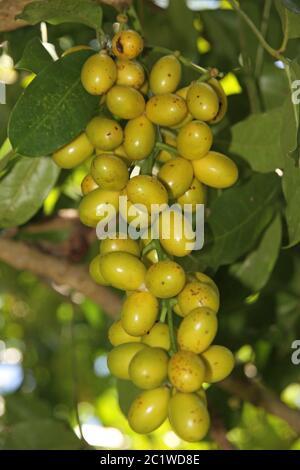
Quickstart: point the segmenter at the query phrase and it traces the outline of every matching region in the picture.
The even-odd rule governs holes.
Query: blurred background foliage
[[[29,272],[19,272],[0,262],[0,449],[84,449],[89,447],[111,449],[216,449],[218,444],[212,436],[198,444],[189,444],[180,440],[166,423],[149,436],[139,436],[130,430],[119,406],[115,380],[109,374],[106,364],[106,354],[110,347],[107,338],[107,330],[112,320],[100,306],[69,288],[35,276]],[[246,255],[257,256],[257,264],[266,252],[267,269],[261,281],[256,271],[244,274],[243,265],[248,258],[238,258],[230,267],[224,266],[216,270],[215,279],[221,290],[222,306],[219,317],[220,325],[217,341],[230,347],[236,354],[238,373],[251,379],[260,380],[292,408],[300,410],[300,368],[291,363],[291,344],[300,334],[300,259],[298,246],[279,252],[281,243],[287,244],[287,230],[269,219],[265,224],[269,231],[256,239]],[[148,43],[178,50],[204,67],[216,66],[224,72],[223,85],[229,97],[229,113],[219,132],[246,118],[252,111],[253,103],[249,98],[249,75],[240,72],[241,53],[245,64],[252,63],[257,54],[258,42],[249,29],[242,25],[226,0],[158,0],[135,2]],[[247,402],[216,387],[211,387],[208,396],[227,430],[227,439],[238,449],[300,449],[300,437],[282,420]],[[29,222],[36,223],[61,211],[76,209],[80,196],[80,182],[87,170],[87,165],[71,172],[62,172],[40,209]],[[87,263],[98,249],[96,240],[81,252],[63,251],[71,233],[64,229],[38,233],[27,232],[25,227],[18,230],[15,238],[36,244],[43,250],[51,249],[59,256],[65,256],[73,262]],[[279,64],[275,65],[272,58],[265,56],[260,73],[261,111],[270,111],[281,105],[288,93],[287,80]],[[53,43],[59,55],[73,45],[88,43],[94,40],[93,30],[73,23],[57,26],[48,25],[48,42]],[[16,63],[21,59],[26,43],[41,33],[39,25],[0,34],[0,42],[7,41],[7,52]],[[18,79],[7,87],[7,104],[0,107],[0,143],[4,142],[10,112],[21,92],[30,80],[30,73],[18,72]],[[276,8],[271,8],[267,39],[277,49],[282,40],[281,22]],[[243,8],[257,25],[262,21],[262,0],[241,0]],[[103,29],[109,33],[116,12],[105,5]],[[287,53],[291,58],[300,54],[300,42],[296,37],[289,42]],[[193,80],[193,72],[185,69],[185,81]],[[249,167],[245,165],[241,167],[243,175],[249,175]],[[196,262],[208,267],[204,257]],[[258,138],[264,140],[267,129]],[[269,253],[270,246],[275,253]]]

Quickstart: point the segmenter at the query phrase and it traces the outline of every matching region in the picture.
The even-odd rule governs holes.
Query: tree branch
[[[117,317],[120,311],[121,305],[121,299],[109,289],[94,283],[89,277],[87,268],[85,266],[73,264],[65,260],[43,253],[37,249],[24,243],[1,238],[0,241],[0,260],[18,270],[22,270],[29,271],[42,278],[47,278],[59,285],[66,285],[88,297],[100,305],[109,316],[113,317]]]
[[[0,32],[4,32],[11,31],[17,29],[26,25],[26,23],[20,20],[15,20],[16,15],[22,12],[23,8],[34,0],[0,0]],[[132,4],[132,0],[96,0],[101,3],[113,6],[117,9],[121,9],[129,6]]]
[[[277,395],[267,388],[257,380],[251,380],[246,378],[242,379],[232,376],[227,379],[219,383],[220,388],[232,395],[237,397],[244,401],[247,401],[258,407],[262,408],[267,412],[276,416],[286,421],[295,432],[300,436],[300,411],[291,408],[281,401]]]

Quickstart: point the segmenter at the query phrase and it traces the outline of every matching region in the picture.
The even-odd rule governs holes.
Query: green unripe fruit
[[[160,386],[167,377],[168,363],[169,359],[167,353],[163,349],[147,347],[136,354],[129,365],[129,374],[130,378],[135,385],[140,388],[149,390]]]
[[[135,336],[141,336],[146,334],[153,326],[157,318],[159,310],[159,304],[156,298],[149,292],[133,292],[125,301],[122,308],[121,317],[123,327],[128,334]]]
[[[128,197],[130,201],[134,204],[144,204],[149,212],[152,204],[162,205],[168,203],[168,196],[167,192],[165,188],[156,177],[145,175],[139,175],[130,179],[126,188]]]
[[[159,298],[170,298],[176,296],[183,288],[186,280],[184,271],[182,267],[177,263],[170,260],[165,260],[152,265],[147,271],[145,279],[146,285],[150,292],[155,296]]]
[[[234,367],[234,357],[232,353],[228,348],[221,346],[217,345],[213,345],[203,352],[201,356],[205,364],[206,368],[205,381],[209,383],[213,383],[221,381],[225,379],[232,371]]]
[[[114,155],[110,154],[103,154],[95,157],[92,162],[91,167],[91,172],[92,176],[96,182],[102,189],[116,190],[114,191],[121,190],[126,186],[129,178],[129,175],[127,166],[122,159]]]
[[[112,375],[120,379],[126,380],[130,380],[129,373],[129,365],[133,358],[138,352],[146,347],[143,343],[139,342],[134,342],[128,343],[121,344],[117,346],[108,353],[107,360],[108,367]]]
[[[104,278],[101,272],[100,263],[101,259],[101,255],[97,255],[90,263],[89,268],[89,272],[90,276],[96,283],[104,286],[108,286],[109,284]]]
[[[108,253],[102,256],[101,261],[101,271],[105,279],[115,288],[127,291],[134,290],[138,290],[143,285],[145,277],[146,269],[142,262],[135,256],[124,252],[111,252],[113,253]]]
[[[77,166],[82,163],[93,154],[94,148],[88,139],[86,134],[82,133],[76,138],[71,142],[54,153],[52,157],[55,163],[61,168],[67,169],[71,169]]]
[[[126,120],[133,119],[139,116],[144,112],[145,106],[145,101],[143,96],[140,92],[133,88],[124,86],[116,85],[111,88],[107,94],[106,101],[107,107],[112,114]]]
[[[141,337],[135,337],[128,334],[124,329],[120,320],[113,322],[108,331],[108,338],[110,342],[113,346],[117,346],[121,344],[137,342],[141,342]]]
[[[183,319],[179,327],[177,336],[178,344],[181,349],[192,352],[196,354],[200,354],[208,348],[216,336],[218,324],[216,314],[208,308],[201,307],[194,310]]]
[[[81,79],[83,87],[85,88],[87,92],[93,95],[101,95],[105,93],[112,87],[115,82],[117,78],[117,68],[113,60],[106,53],[102,52],[89,57],[83,66],[81,73]]]
[[[166,55],[158,60],[154,65],[151,71],[150,76],[150,86],[151,90],[155,95],[167,93],[173,93],[177,88],[180,82],[181,78],[181,65],[178,59],[173,55]]]
[[[128,421],[131,428],[136,432],[142,434],[149,434],[155,430],[166,420],[168,413],[168,407],[170,396],[170,390],[166,387],[161,387],[155,389],[142,392],[133,402],[129,410],[128,417]]]
[[[86,131],[88,137],[91,143],[97,148],[101,149],[105,151],[110,151],[115,149],[120,146],[123,141],[123,130],[116,120],[109,119],[102,117],[96,117],[91,120],[87,126]]]
[[[100,246],[100,254],[102,255],[113,252],[126,252],[138,257],[140,256],[140,248],[138,242],[129,238],[121,239],[123,238],[115,238],[113,239],[107,238],[102,240]]]
[[[142,160],[150,155],[154,147],[156,134],[155,129],[153,125],[145,115],[142,115],[138,117],[129,121],[125,128],[124,134],[125,138],[124,143],[124,148],[126,152],[128,158],[132,160]]]
[[[112,206],[117,213],[119,205],[119,192],[117,191],[103,190],[105,189],[98,188],[84,196],[80,203],[79,208],[79,216],[82,223],[90,227],[96,227],[98,223],[110,214],[108,204]]]

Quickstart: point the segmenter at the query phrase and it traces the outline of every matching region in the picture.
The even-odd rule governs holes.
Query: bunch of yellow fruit
[[[203,385],[223,380],[232,370],[234,363],[233,355],[226,347],[212,344],[217,332],[217,313],[219,309],[219,291],[213,280],[203,273],[187,273],[175,259],[189,255],[194,247],[188,232],[193,233],[191,225],[177,212],[170,212],[168,221],[169,237],[165,239],[159,229],[159,237],[154,244],[151,238],[149,212],[153,204],[166,207],[156,217],[161,222],[170,204],[175,202],[182,206],[189,203],[191,212],[205,202],[206,186],[214,188],[228,188],[237,181],[238,171],[234,162],[226,156],[212,150],[213,136],[210,125],[217,123],[224,117],[227,109],[226,96],[217,78],[200,79],[180,89],[183,68],[177,54],[168,54],[159,59],[148,74],[137,58],[143,51],[143,39],[136,31],[125,29],[115,34],[109,47],[89,57],[81,70],[82,85],[88,93],[99,96],[100,113],[91,120],[82,134],[53,155],[54,160],[61,168],[72,168],[93,156],[89,173],[82,182],[83,197],[79,207],[80,220],[87,226],[94,227],[103,219],[107,203],[118,213],[120,196],[124,196],[128,202],[125,214],[121,214],[130,223],[134,218],[129,209],[141,203],[147,210],[137,207],[141,227],[148,235],[141,240],[125,238],[121,232],[114,239],[107,238],[100,243],[100,252],[90,263],[90,275],[96,283],[126,291],[120,319],[109,328],[109,340],[114,347],[108,356],[108,366],[112,374],[120,379],[131,380],[141,391],[130,407],[128,421],[133,430],[140,433],[153,432],[168,417],[175,432],[185,441],[199,441],[209,430],[209,418]],[[176,315],[181,321],[177,329],[172,323]],[[137,165],[142,170],[136,175]]]

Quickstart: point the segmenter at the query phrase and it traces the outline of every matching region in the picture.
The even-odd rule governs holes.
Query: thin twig
[[[261,33],[264,38],[266,38],[268,30],[269,22],[270,15],[272,6],[272,0],[265,0],[264,8],[262,17],[261,28]],[[261,74],[262,69],[263,65],[264,51],[263,45],[259,43],[256,56],[255,75],[257,79]]]

